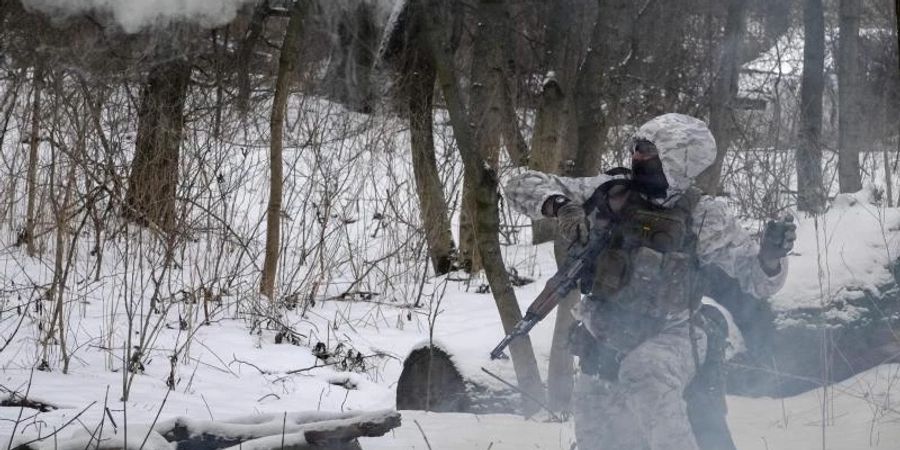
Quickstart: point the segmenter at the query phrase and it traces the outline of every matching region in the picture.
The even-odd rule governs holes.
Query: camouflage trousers
[[[698,327],[693,327],[686,321],[665,326],[660,333],[643,342],[621,360],[617,382],[579,373],[574,392],[575,431],[579,450],[697,450],[698,446],[689,423],[683,392],[697,371],[694,351],[702,362],[706,348],[706,334]]]

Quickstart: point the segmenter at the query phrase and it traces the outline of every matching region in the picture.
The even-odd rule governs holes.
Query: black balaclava
[[[669,185],[665,175],[658,151],[654,143],[648,140],[643,139],[639,139],[634,142],[632,161],[632,178],[635,183],[635,189],[653,199],[661,199],[666,197]]]

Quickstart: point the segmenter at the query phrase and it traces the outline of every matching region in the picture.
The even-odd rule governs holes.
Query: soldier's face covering
[[[636,183],[636,189],[651,198],[665,198],[669,185],[664,172],[657,148],[651,141],[645,140],[635,140],[632,158],[632,173],[633,179]]]

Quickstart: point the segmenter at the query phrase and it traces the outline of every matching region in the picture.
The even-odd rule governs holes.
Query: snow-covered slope
[[[866,290],[878,296],[880,289],[895,281],[891,269],[900,255],[900,210],[877,205],[872,202],[870,190],[864,190],[854,194],[842,194],[837,197],[824,215],[817,218],[798,216],[798,243],[789,258],[790,274],[783,289],[770,299],[774,309],[781,312],[799,309],[828,309],[828,319],[850,321],[858,317],[864,305],[853,306],[847,303],[861,297]]]

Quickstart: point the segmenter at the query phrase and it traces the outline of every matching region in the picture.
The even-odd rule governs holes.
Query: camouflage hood
[[[674,113],[669,113],[657,117],[643,124],[634,134],[633,139],[645,139],[653,142],[659,151],[664,171],[669,184],[667,198],[671,198],[684,192],[695,183],[696,177],[700,174],[714,162],[716,155],[716,144],[713,136],[705,122],[690,116]]]

